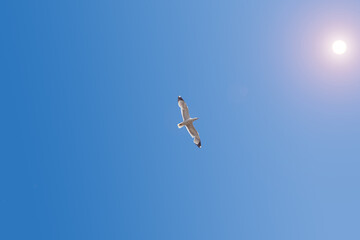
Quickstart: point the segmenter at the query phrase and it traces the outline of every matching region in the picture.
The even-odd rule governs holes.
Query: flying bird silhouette
[[[181,96],[179,96],[178,99],[178,104],[181,109],[182,119],[183,117],[183,122],[182,122],[178,124],[178,128],[182,128],[184,125],[193,139],[194,137],[194,142],[200,149],[201,147],[201,141],[198,133],[193,125],[194,120],[198,120],[198,118],[190,118],[189,111],[187,106],[185,102]]]

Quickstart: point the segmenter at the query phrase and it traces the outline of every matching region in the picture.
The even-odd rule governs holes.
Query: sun
[[[345,53],[347,49],[347,45],[344,41],[340,40],[338,40],[334,42],[332,46],[333,52],[336,54],[341,55]]]

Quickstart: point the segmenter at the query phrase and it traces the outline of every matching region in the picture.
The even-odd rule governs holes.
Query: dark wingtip
[[[196,144],[200,149],[201,147],[201,141],[197,144]]]
[[[183,98],[180,96],[178,96],[178,101],[182,101],[181,100],[183,101]]]

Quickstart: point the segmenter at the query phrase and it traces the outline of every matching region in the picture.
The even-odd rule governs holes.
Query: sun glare
[[[333,52],[336,54],[341,55],[345,53],[347,49],[347,46],[345,42],[341,40],[338,40],[334,42],[332,46]]]

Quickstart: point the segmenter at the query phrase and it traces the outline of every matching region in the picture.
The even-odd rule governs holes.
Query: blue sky
[[[359,45],[360,1],[298,1],[80,1],[60,1],[6,1],[1,8],[1,83],[0,220],[0,239],[244,239],[248,240],[359,239],[360,194],[359,187],[360,94]],[[187,101],[192,116],[201,118],[194,123],[201,136],[203,148],[198,150],[186,130],[176,128],[182,117],[176,102],[179,94]],[[331,42],[339,38],[347,41],[349,48],[345,55],[336,56],[331,53]]]

